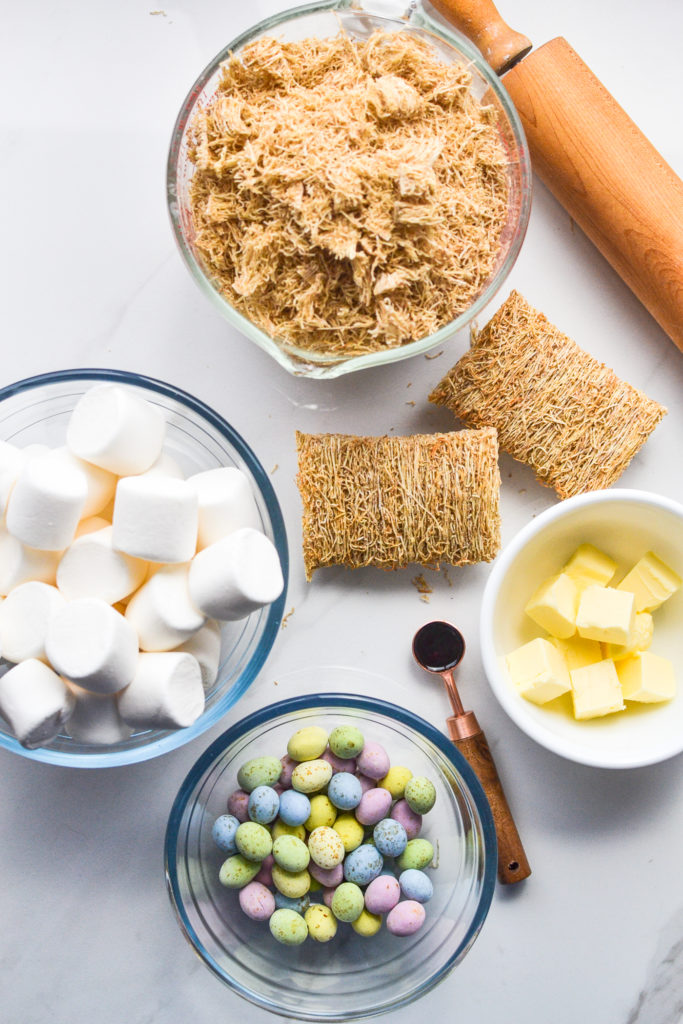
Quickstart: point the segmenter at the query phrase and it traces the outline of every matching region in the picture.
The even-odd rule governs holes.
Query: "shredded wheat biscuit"
[[[299,472],[297,479],[303,505],[303,547],[306,576],[309,581],[315,569],[336,564],[356,568],[370,565],[386,569],[398,569],[413,563],[436,568],[442,562],[455,565],[493,560],[500,547],[498,446],[495,429],[487,429],[402,437],[369,437],[335,434],[312,435],[296,432]]]
[[[448,373],[429,396],[430,402],[446,406],[469,426],[496,426],[501,448],[533,468],[540,483],[553,488],[561,498],[608,487],[615,482],[665,414],[666,409],[620,378],[563,334],[514,290],[500,309],[478,335],[473,334],[471,348]]]

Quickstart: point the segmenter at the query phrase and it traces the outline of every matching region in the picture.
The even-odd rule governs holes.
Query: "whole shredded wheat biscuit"
[[[479,334],[473,334],[471,348],[448,373],[429,396],[430,402],[446,406],[467,425],[496,427],[501,448],[532,467],[540,483],[554,489],[561,498],[608,487],[615,482],[665,414],[666,409],[629,384],[619,379],[612,370],[597,361],[549,322],[543,314],[530,306],[515,290]]]
[[[306,576],[309,581],[315,569],[336,564],[356,568],[370,565],[385,569],[402,568],[412,563],[434,567],[443,562],[454,565],[493,560],[500,547],[498,446],[495,430],[487,428],[429,435],[369,437],[335,434],[296,434],[299,471],[297,481],[303,504],[303,547]]]

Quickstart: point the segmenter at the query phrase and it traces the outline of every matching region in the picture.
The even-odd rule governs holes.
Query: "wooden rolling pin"
[[[505,75],[504,83],[518,111],[528,140],[534,170],[673,341],[683,351],[683,183],[563,37],[553,39],[527,56],[532,46],[527,38],[509,29],[490,0],[430,0],[435,8],[473,42],[496,72]]]

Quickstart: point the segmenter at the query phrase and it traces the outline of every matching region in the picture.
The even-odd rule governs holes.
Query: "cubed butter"
[[[575,719],[581,720],[604,716],[625,709],[622,692],[614,661],[607,659],[597,663],[573,670],[570,674]]]
[[[604,658],[611,658],[616,661],[620,660],[638,652],[646,650],[650,647],[653,638],[654,624],[652,616],[646,612],[641,612],[635,614],[634,627],[630,638],[626,645],[619,645],[608,643],[602,645]]]
[[[670,700],[675,696],[676,686],[673,664],[667,659],[647,651],[643,651],[619,662],[616,667],[624,699],[649,703]]]
[[[647,552],[636,564],[618,585],[617,589],[621,591],[630,592],[635,595],[635,607],[638,612],[651,612],[657,609],[674,593],[680,588],[683,582],[679,576],[665,563],[652,552]]]
[[[579,546],[564,567],[562,571],[573,578],[580,588],[594,584],[605,586],[612,580],[617,569],[617,563],[606,554],[591,544],[586,543]]]
[[[508,654],[506,664],[510,679],[520,694],[526,699],[537,704],[544,704],[569,691],[571,687],[569,672],[563,656],[550,642],[542,638],[537,638]]]
[[[603,660],[602,645],[597,641],[583,638],[577,635],[567,639],[549,638],[549,642],[561,652],[565,659],[569,671]]]
[[[525,608],[525,613],[550,634],[561,639],[570,637],[576,632],[576,617],[579,599],[579,590],[574,580],[564,572],[545,581],[534,594]]]
[[[628,643],[633,631],[635,620],[635,601],[632,594],[612,588],[590,585],[583,591],[580,598],[576,620],[577,631],[581,637],[604,642],[624,645]]]

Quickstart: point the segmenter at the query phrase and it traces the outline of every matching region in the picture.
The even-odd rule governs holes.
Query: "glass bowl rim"
[[[443,980],[476,938],[488,914],[494,893],[497,871],[497,843],[493,814],[481,783],[466,758],[447,737],[429,722],[412,712],[382,699],[343,693],[323,692],[291,697],[256,710],[232,725],[209,746],[193,765],[180,786],[169,815],[164,842],[164,862],[167,891],[183,934],[195,952],[216,977],[248,1001],[267,1010],[289,1016],[280,1007],[243,986],[228,975],[207,951],[188,918],[178,884],[178,860],[177,849],[180,824],[193,790],[220,755],[247,733],[280,717],[293,712],[316,709],[345,708],[382,714],[409,727],[436,746],[464,780],[481,825],[484,866],[479,903],[465,935],[458,947],[439,968],[411,992],[381,1008],[383,1014],[409,1004]],[[324,1016],[305,1016],[300,1019],[344,1022],[348,1017],[334,1013]]]
[[[0,732],[0,747],[35,761],[61,766],[81,768],[101,768],[137,763],[159,756],[184,745],[215,725],[246,691],[262,667],[274,643],[282,618],[286,601],[289,570],[289,556],[283,515],[273,487],[261,463],[245,440],[223,417],[202,401],[177,387],[152,377],[128,371],[102,368],[85,368],[49,372],[28,377],[0,389],[0,409],[5,399],[39,390],[43,386],[62,383],[90,381],[113,382],[139,387],[172,399],[209,423],[236,451],[244,461],[254,478],[265,503],[273,532],[273,539],[280,558],[284,581],[283,593],[269,607],[264,630],[254,651],[231,689],[191,726],[171,732],[152,742],[129,749],[88,753],[51,750],[47,747],[25,748],[12,736]]]

